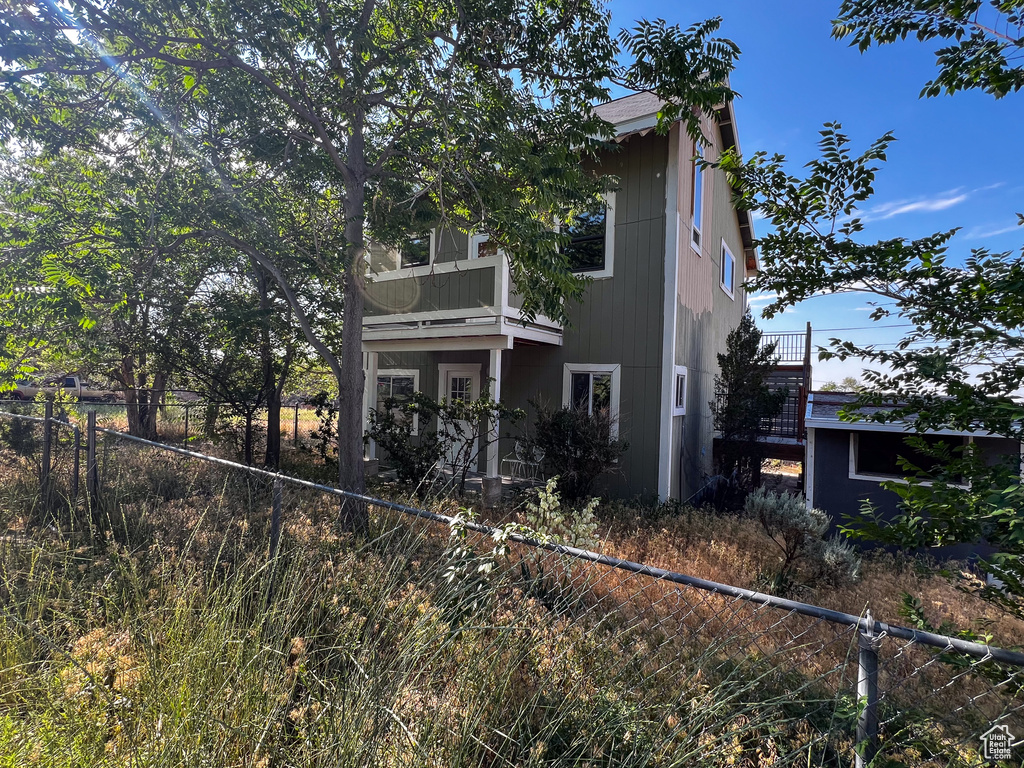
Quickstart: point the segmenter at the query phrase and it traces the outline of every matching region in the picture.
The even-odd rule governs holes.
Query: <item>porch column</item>
[[[488,444],[486,454],[486,476],[483,482],[483,499],[486,506],[493,506],[501,499],[500,456],[498,440],[500,426],[499,419],[492,415],[487,424]],[[490,386],[491,397],[495,402],[499,402],[501,398],[501,375],[502,349],[490,349],[489,354],[489,362],[488,375],[492,380]]]
[[[378,351],[364,352],[364,375],[365,373],[362,430],[364,436],[369,426],[369,412],[376,407],[376,401],[378,369]],[[376,458],[376,446],[374,441],[370,440],[367,444],[365,458],[372,460]]]

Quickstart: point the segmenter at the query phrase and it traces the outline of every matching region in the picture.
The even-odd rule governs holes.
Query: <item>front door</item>
[[[471,402],[477,399],[480,393],[480,365],[468,365],[443,364],[439,366],[439,381],[441,385],[441,396],[450,403],[457,401]],[[447,466],[457,472],[462,470],[462,463],[476,456],[478,449],[478,425],[465,421],[460,421],[447,426],[447,431],[452,438],[446,458]]]

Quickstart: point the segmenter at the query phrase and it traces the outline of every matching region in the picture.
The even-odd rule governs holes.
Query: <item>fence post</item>
[[[184,420],[184,442],[187,444],[189,440],[189,423],[190,405],[185,403],[184,408],[185,415]]]
[[[270,538],[270,550],[269,554],[271,560],[276,559],[278,552],[280,540],[281,527],[282,505],[283,487],[280,478],[275,478],[273,485],[272,504],[272,512]]]
[[[293,436],[293,446],[298,446],[298,435],[299,413],[299,404],[296,404],[294,408]]]
[[[44,406],[44,417],[42,443],[42,458],[40,476],[40,497],[45,509],[49,509],[48,504],[48,493],[49,479],[51,467],[52,437],[53,428],[51,420],[53,416],[53,401],[47,400]]]
[[[878,655],[879,639],[875,632],[875,622],[869,610],[866,614],[868,627],[866,631],[858,629],[858,702],[859,714],[857,726],[855,766],[861,768],[871,764],[878,751]]]
[[[71,504],[73,509],[77,506],[77,502],[79,490],[80,459],[81,439],[81,432],[79,426],[75,425],[73,428],[73,464],[71,482]]]
[[[266,601],[266,606],[268,610],[273,600],[275,569],[276,561],[279,549],[281,528],[283,486],[280,478],[276,477],[273,484],[272,499],[272,510],[269,553],[268,561],[270,565]]]
[[[95,508],[98,501],[98,488],[99,482],[96,443],[96,410],[89,410],[87,416],[87,434],[86,445],[87,453],[86,470],[87,490],[90,501],[90,506],[95,517]]]

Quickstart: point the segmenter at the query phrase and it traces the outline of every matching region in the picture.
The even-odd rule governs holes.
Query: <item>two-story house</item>
[[[603,104],[598,112],[616,127],[618,150],[602,159],[602,168],[620,178],[618,189],[608,195],[605,215],[577,224],[569,253],[579,270],[591,278],[582,301],[570,309],[570,323],[564,327],[544,317],[525,321],[504,258],[482,237],[439,230],[412,241],[399,252],[372,252],[364,334],[367,412],[386,395],[421,391],[434,398],[475,397],[489,378],[492,397],[533,414],[531,400],[554,406],[610,409],[619,435],[630,443],[616,471],[602,480],[601,492],[613,495],[687,499],[712,471],[713,429],[711,411],[718,354],[746,308],[742,280],[757,268],[749,216],[733,207],[729,186],[721,171],[701,170],[694,161],[698,155],[711,159],[737,142],[732,106],[725,106],[703,126],[709,146],[700,148],[677,122],[666,136],[654,132],[660,102],[650,94],[638,94]],[[482,456],[479,469],[489,478],[499,477],[502,458],[514,449],[505,438]]]

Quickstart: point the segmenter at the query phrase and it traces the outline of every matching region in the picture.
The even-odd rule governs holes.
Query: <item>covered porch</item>
[[[378,409],[384,397],[418,391],[435,400],[475,399],[486,391],[495,402],[502,402],[504,386],[513,372],[513,350],[524,346],[561,345],[562,331],[500,321],[491,325],[491,333],[480,332],[483,327],[447,324],[398,329],[398,337],[365,339],[363,347],[365,380],[362,429],[367,430],[371,411]],[[476,459],[468,466],[467,487],[481,492],[486,504],[496,503],[503,490],[528,485],[529,467],[518,466],[516,461],[503,461],[512,448],[508,441],[499,439],[503,425],[493,416],[477,428],[479,445],[472,452]],[[368,442],[366,457],[370,461],[385,458],[372,440]],[[414,424],[414,435],[418,435],[421,426]]]

